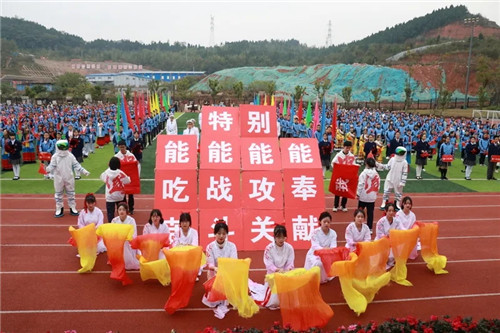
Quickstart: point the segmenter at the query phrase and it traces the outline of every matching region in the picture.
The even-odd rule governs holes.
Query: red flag
[[[122,95],[122,96],[124,104],[125,109],[125,113],[127,118],[128,125],[131,130],[134,131],[133,123],[132,120],[129,108],[128,103],[126,99],[125,94]]]
[[[47,173],[45,169],[45,165],[41,162],[40,163],[40,167],[39,165],[38,173],[45,175],[47,175]]]
[[[126,195],[127,194],[140,194],[140,179],[139,177],[137,161],[125,161],[121,160],[120,168],[126,175],[130,177],[131,181],[129,184],[124,185]]]
[[[297,113],[298,118],[299,116],[299,121],[303,120],[302,119],[303,113],[302,98],[302,96],[299,103],[299,107]]]
[[[335,195],[343,197],[355,199],[357,194],[358,177],[358,173],[359,165],[353,165],[339,164],[335,163],[334,166],[330,184],[329,191]]]
[[[335,97],[333,111],[332,130],[332,140],[334,143],[335,145],[335,141],[337,133],[336,131],[337,127],[337,100]],[[340,144],[339,142],[338,144]]]

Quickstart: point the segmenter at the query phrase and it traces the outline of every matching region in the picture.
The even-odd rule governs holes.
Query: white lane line
[[[164,312],[164,309],[146,309],[83,309],[39,310],[4,310],[0,311],[0,314],[43,314],[66,313],[140,313],[144,312],[148,313],[153,312]],[[469,294],[459,295],[437,296],[430,297],[410,298],[379,300],[372,301],[371,303],[392,303],[411,302],[426,301],[468,298],[489,297],[493,297],[500,296],[500,293],[487,293],[485,294]],[[213,311],[212,308],[205,307],[203,308],[185,308],[177,310],[178,311],[190,312],[199,311]],[[330,306],[344,306],[348,304],[344,302],[337,303],[326,303]]]
[[[75,270],[76,271],[4,271],[0,272],[0,275],[17,275],[17,274],[21,275],[52,274],[91,274],[89,273],[96,274],[110,274],[112,271],[94,271],[87,273],[79,273]],[[500,258],[496,259],[492,258],[490,259],[481,259],[459,260],[451,260],[447,261],[447,264],[474,263],[495,262],[500,262]],[[253,272],[260,272],[267,270],[264,268],[252,268],[248,271]],[[426,262],[408,262],[407,265],[426,265]],[[127,271],[127,274],[135,274],[140,273],[139,271]]]
[[[25,224],[19,223],[21,224],[0,224],[0,227],[55,227],[59,227],[68,228],[70,225],[52,224]],[[500,218],[474,218],[472,219],[441,219],[437,222],[470,222],[468,221],[477,222],[485,222],[500,221]],[[329,224],[337,225],[341,225],[348,224],[352,222],[351,220],[343,222],[332,222]],[[427,220],[419,219],[419,222],[435,222],[436,219]]]

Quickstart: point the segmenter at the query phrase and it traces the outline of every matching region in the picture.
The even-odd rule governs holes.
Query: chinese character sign
[[[330,183],[329,191],[335,195],[343,197],[355,199],[357,194],[358,177],[358,173],[359,165],[353,165],[339,164],[335,163],[334,166]],[[372,185],[378,185],[376,184],[369,184]]]
[[[289,169],[284,171],[284,185],[285,205],[286,209],[290,208],[311,207],[324,208],[325,204],[324,197],[324,183],[321,169],[307,169],[301,170]]]
[[[273,233],[275,225],[284,223],[283,209],[275,210],[260,210],[248,209],[250,210],[243,209],[243,246],[242,250],[260,250],[265,248],[270,243],[274,241],[274,235]]]
[[[281,150],[282,166],[283,169],[304,169],[306,168],[321,169],[321,161],[319,155],[319,149],[317,140],[310,138],[305,139],[289,138],[280,139]]]
[[[238,251],[243,243],[242,216],[241,209],[200,209],[199,217],[200,221],[199,235],[200,239],[200,245],[204,248],[211,242],[215,240],[214,229],[215,224],[219,219],[223,219],[228,224],[229,232],[227,239],[236,244]]]
[[[186,209],[191,208],[193,209],[197,207],[197,170],[186,170],[182,172],[169,170],[161,170],[156,172],[155,179],[155,192],[154,207],[161,209]]]
[[[235,107],[223,107],[203,106],[202,111],[202,122],[201,126],[203,133],[202,138],[229,138],[227,137],[235,138],[239,137],[239,109]]]
[[[311,237],[312,233],[319,225],[317,217],[324,209],[324,205],[323,208],[318,208],[288,209],[285,210],[285,223],[288,233],[287,242],[291,244],[296,249],[309,249],[311,245]]]
[[[241,137],[263,137],[276,138],[278,137],[277,128],[276,110],[274,106],[248,105],[240,105],[241,131]]]
[[[279,144],[277,138],[241,138],[241,162],[243,170],[281,170],[281,160],[279,152]]]
[[[201,169],[199,173],[199,207],[204,209],[227,208],[237,208],[241,207],[240,178],[240,170],[205,170]]]
[[[263,209],[270,209],[283,210],[283,184],[281,171],[242,171],[242,208]]]
[[[200,164],[201,169],[240,169],[240,144],[238,140],[230,138],[222,139],[215,139],[217,138],[209,139],[203,137],[201,145]]]
[[[197,140],[196,136],[182,135],[158,135],[157,141],[156,170],[196,170],[197,166]]]

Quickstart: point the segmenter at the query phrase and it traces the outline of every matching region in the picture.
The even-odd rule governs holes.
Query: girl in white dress
[[[197,230],[191,228],[192,222],[191,217],[189,212],[182,212],[179,219],[179,227],[174,233],[172,243],[172,247],[183,245],[187,245],[198,246],[199,242],[198,234]],[[199,278],[202,272],[202,267],[200,267],[196,281],[199,281]]]
[[[164,224],[164,219],[163,219],[161,211],[158,209],[153,209],[150,213],[150,217],[148,221],[145,225],[143,229],[143,235],[152,234],[158,234],[163,233],[170,234],[170,230],[167,224]]]
[[[398,217],[401,222],[401,226],[403,230],[407,230],[412,229],[416,221],[416,215],[411,211],[413,203],[411,197],[407,196],[402,199],[402,209],[396,213],[396,217]],[[408,257],[413,260],[418,256],[418,251],[420,248],[420,241],[418,240],[416,245]]]
[[[311,247],[308,252],[306,256],[304,268],[309,269],[315,266],[319,266],[321,270],[321,283],[327,282],[333,279],[328,277],[323,265],[319,256],[314,255],[314,250],[333,248],[337,247],[337,235],[335,231],[330,228],[331,219],[332,219],[330,212],[323,211],[318,218],[320,227],[315,229],[312,233],[311,238]]]
[[[398,230],[402,230],[401,222],[400,222],[399,218],[395,216],[396,214],[396,207],[394,203],[388,203],[385,207],[385,216],[380,219],[377,223],[376,228],[376,235],[375,240],[378,240],[384,237],[389,237],[389,231],[392,229]],[[392,250],[392,248],[388,259],[387,268],[393,267],[395,262]]]
[[[191,228],[192,222],[191,218],[190,213],[186,212],[186,213],[182,212],[180,216],[179,221],[179,229],[175,231],[172,244],[173,246],[186,245],[198,246],[199,242],[197,230]]]
[[[162,215],[161,210],[157,209],[153,209],[150,213],[150,217],[148,221],[145,225],[143,229],[143,235],[152,234],[168,234],[170,239],[170,229],[166,223],[165,225]],[[165,259],[165,255],[161,249],[158,256],[159,259]]]
[[[84,203],[84,207],[79,214],[78,219],[78,228],[82,228],[94,222],[96,230],[103,223],[103,214],[101,210],[96,206],[96,199],[93,193],[89,193],[85,196]],[[107,251],[102,238],[98,240],[97,247],[97,254]]]
[[[133,238],[137,237],[137,230],[136,223],[135,219],[128,215],[129,210],[128,205],[124,202],[118,203],[118,216],[112,219],[111,223],[124,224],[128,224],[133,226],[134,233]],[[126,270],[139,270],[139,262],[136,256],[137,252],[136,250],[132,249],[129,241],[125,241],[123,253],[125,265]]]
[[[294,269],[294,260],[295,256],[293,247],[288,243],[286,242],[287,236],[287,231],[284,225],[276,225],[274,229],[274,241],[265,247],[263,259],[268,274],[277,273],[283,273]],[[272,294],[267,283],[264,286],[265,294],[257,293],[261,296],[254,295],[254,297],[260,297],[264,296],[264,300],[260,304],[272,310],[276,310],[279,309],[279,299],[277,294]],[[265,299],[266,295],[269,295],[268,301]],[[257,287],[254,291],[258,291]],[[249,285],[253,286],[253,283]]]
[[[208,244],[206,248],[207,274],[207,278],[208,280],[214,277],[217,272],[218,262],[218,258],[233,258],[237,259],[237,249],[235,244],[227,240],[227,235],[229,232],[228,227],[224,220],[220,220],[215,224],[214,229],[215,241]],[[214,316],[220,319],[223,319],[229,310],[227,306],[228,300],[212,302],[208,301],[206,293],[202,298],[202,302],[209,307],[214,308]]]
[[[351,222],[347,227],[345,232],[346,246],[351,252],[356,250],[356,243],[361,242],[371,241],[371,237],[370,230],[366,223],[365,217],[365,211],[362,209],[356,209],[354,213],[354,222]]]

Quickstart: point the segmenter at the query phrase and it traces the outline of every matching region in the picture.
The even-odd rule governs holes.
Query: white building
[[[86,80],[94,84],[105,85],[112,85],[116,87],[123,87],[127,86],[134,87],[147,87],[148,83],[151,79],[139,76],[140,75],[129,73],[103,73],[99,74],[92,74],[86,75]]]

